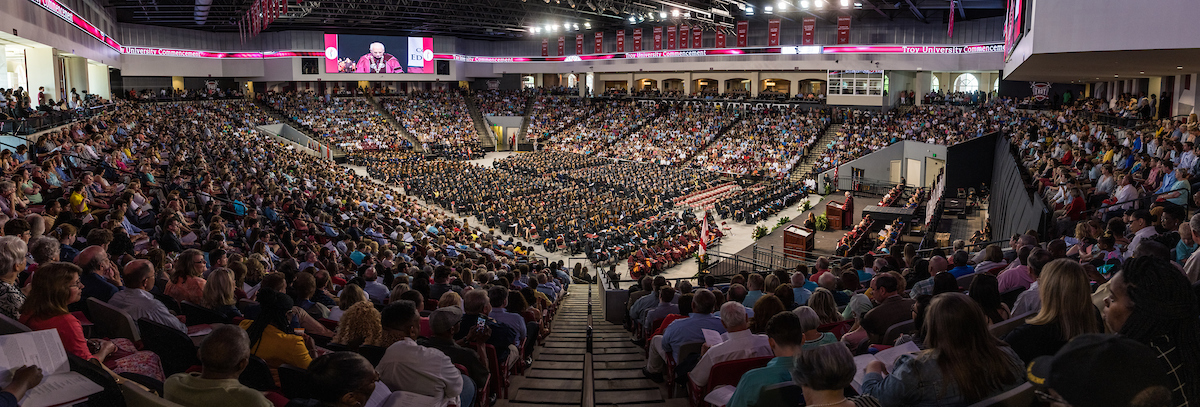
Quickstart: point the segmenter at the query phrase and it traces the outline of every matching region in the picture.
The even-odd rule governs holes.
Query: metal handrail
[[[1096,208],[1085,210],[1081,212],[1085,214],[1099,211],[1116,206],[1140,201],[1144,201],[1151,198],[1180,191],[1190,191],[1189,188],[1177,188],[1172,190],[1166,191],[1161,193],[1157,193],[1145,196],[1141,196],[1137,198],[1125,201],[1115,203]]]
[[[986,246],[999,243],[1006,243],[1010,241],[1006,239],[997,239],[989,241],[970,244],[963,247],[966,248],[970,248],[980,246]],[[945,247],[940,247],[920,249],[915,252],[919,254],[924,253],[928,253],[937,250],[941,249],[942,250],[953,249],[953,246],[943,246]]]

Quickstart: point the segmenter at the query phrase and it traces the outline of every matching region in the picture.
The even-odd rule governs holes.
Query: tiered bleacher
[[[830,122],[829,117],[821,111],[793,108],[771,108],[747,112],[744,119],[737,123],[725,135],[698,154],[690,164],[707,170],[732,174],[779,178],[789,174],[800,158],[808,153],[818,138],[824,133]]]
[[[671,165],[684,162],[716,137],[720,131],[730,124],[736,118],[737,112],[732,112],[712,104],[697,104],[683,105],[668,106],[661,114],[663,119],[650,121],[631,134],[619,143],[614,143],[598,154],[603,157],[640,162],[647,162],[665,165]]]
[[[363,97],[324,97],[312,92],[287,92],[267,95],[267,101],[273,107],[300,124],[309,128],[324,141],[345,150],[378,149],[390,149],[411,147],[404,137],[386,121],[383,115],[379,112]]]
[[[403,94],[399,96],[379,98],[381,105],[399,121],[404,125],[408,132],[422,144],[422,148],[428,152],[443,152],[449,157],[466,159],[482,156],[477,133],[462,95],[454,90],[444,92],[426,92]]]

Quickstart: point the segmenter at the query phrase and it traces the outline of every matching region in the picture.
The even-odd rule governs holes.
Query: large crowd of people
[[[500,116],[524,116],[526,112],[527,99],[531,96],[532,92],[528,91],[500,90],[481,90],[474,93],[475,102],[483,115]]]
[[[795,108],[769,108],[749,112],[722,137],[696,156],[690,164],[707,170],[738,175],[747,175],[771,178],[778,178],[788,175],[801,157],[806,155],[830,124],[830,118],[823,111]]]
[[[716,138],[722,130],[732,123],[739,113],[713,104],[691,103],[664,107],[659,117],[646,123],[626,137],[622,142],[613,144],[607,149],[600,151],[599,156],[626,160],[671,165],[685,162],[701,148]]]
[[[590,155],[599,153],[613,143],[628,136],[630,132],[655,117],[657,106],[652,104],[646,105],[631,100],[612,100],[608,101],[593,101],[593,105],[599,105],[590,117],[579,121],[551,136],[545,149]]]
[[[912,108],[905,113],[852,110],[841,112],[842,128],[836,139],[830,141],[825,151],[814,164],[813,173],[820,173],[888,146],[902,140],[911,140],[935,144],[949,145],[998,130],[1005,124],[1002,120],[1009,112],[999,105],[993,104],[972,111],[952,106],[920,106]]]
[[[380,104],[405,126],[409,134],[422,144],[422,150],[429,151],[439,149],[447,152],[449,156],[457,158],[472,158],[483,154],[479,144],[479,135],[476,130],[462,95],[456,91],[425,92],[402,94],[396,97],[380,98]]]
[[[310,129],[323,141],[344,150],[379,149],[411,148],[411,145],[401,133],[387,122],[386,118],[363,97],[336,97],[319,95],[314,92],[284,92],[268,94],[265,99],[271,106],[296,122]]]
[[[531,139],[548,139],[556,133],[573,122],[585,120],[590,116],[590,112],[595,108],[590,99],[570,96],[552,96],[539,96],[534,99],[527,135]]]

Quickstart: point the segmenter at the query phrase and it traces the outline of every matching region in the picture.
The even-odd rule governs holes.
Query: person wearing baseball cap
[[[1033,360],[1027,367],[1027,378],[1035,387],[1039,399],[1056,407],[1172,407],[1172,395],[1166,368],[1151,348],[1137,341],[1115,335],[1101,334],[1085,334],[1077,337],[1052,356],[1042,356]]]

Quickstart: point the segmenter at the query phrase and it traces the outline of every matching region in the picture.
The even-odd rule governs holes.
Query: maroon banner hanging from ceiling
[[[543,38],[542,42],[541,55],[544,57],[549,56],[549,44],[548,39]]]
[[[653,50],[662,50],[663,40],[663,27],[655,27],[653,33],[653,43],[654,47]]]
[[[747,47],[748,27],[748,21],[738,21],[736,30],[737,40],[737,47],[741,48],[743,47]]]
[[[577,34],[576,39],[576,55],[579,55],[583,54],[583,34]]]
[[[837,44],[850,44],[850,28],[851,16],[838,16],[838,21]]]
[[[716,31],[715,37],[714,48],[722,48],[726,46],[726,35],[724,31]]]
[[[702,29],[695,27],[693,27],[692,32],[692,48],[702,48]]]
[[[684,49],[689,47],[690,40],[689,37],[690,28],[687,24],[678,26],[678,49]]]
[[[633,30],[633,51],[638,52],[642,51],[642,28],[638,28]]]
[[[616,34],[616,48],[617,46],[616,52],[620,53],[625,52],[625,30],[618,30]]]
[[[596,32],[594,35],[595,40],[594,41],[594,53],[599,54],[603,52],[602,41],[603,43],[603,32]]]
[[[814,45],[815,23],[815,18],[804,18],[803,21],[803,34],[802,45]]]
[[[557,42],[558,48],[558,56],[562,56],[566,53],[564,51],[565,45],[565,37],[561,36],[558,39],[558,44]]]
[[[673,50],[677,48],[676,41],[676,37],[678,26],[668,26],[667,29],[667,50]]]
[[[768,46],[779,46],[780,26],[781,20],[777,19],[769,20],[768,29]]]

